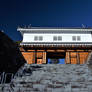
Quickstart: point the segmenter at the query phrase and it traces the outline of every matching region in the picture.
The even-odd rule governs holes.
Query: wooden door
[[[42,59],[37,59],[37,64],[42,64]]]
[[[35,63],[35,53],[33,52],[22,52],[22,54],[29,65],[30,64]]]

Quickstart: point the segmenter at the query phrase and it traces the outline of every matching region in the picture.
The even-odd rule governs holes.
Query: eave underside
[[[78,49],[87,50],[92,50],[92,43],[84,43],[86,44],[80,43],[76,44],[74,43],[68,44],[70,43],[56,44],[51,44],[53,43],[50,44],[46,43],[42,44],[32,43],[21,43],[20,46],[21,47],[29,49],[61,49],[65,50],[70,49],[76,49],[74,50]]]
[[[92,46],[92,42],[76,42],[78,43],[70,42],[61,42],[63,43],[57,42],[23,42],[19,44],[22,46],[32,46],[30,45],[39,46]]]

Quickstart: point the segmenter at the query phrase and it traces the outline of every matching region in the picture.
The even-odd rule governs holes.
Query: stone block
[[[34,84],[33,86],[34,90],[35,88],[42,92],[45,88],[45,85],[39,84]]]
[[[72,88],[72,91],[70,92],[80,92],[80,89],[78,88]]]

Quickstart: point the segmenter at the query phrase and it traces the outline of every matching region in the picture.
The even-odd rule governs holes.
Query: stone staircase
[[[41,65],[33,64],[31,65],[25,64],[17,73],[13,80],[12,80],[10,84],[8,84],[0,85],[0,92],[92,92],[92,66],[90,65],[82,64],[84,65],[75,65],[71,64],[73,65],[67,64],[69,65],[51,64],[47,64]]]

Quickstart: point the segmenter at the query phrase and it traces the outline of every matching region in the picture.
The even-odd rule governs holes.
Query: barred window
[[[53,39],[55,41],[57,41],[57,36],[54,36]]]
[[[43,39],[43,37],[41,36],[35,36],[34,39],[35,41],[39,41],[37,40],[42,41]]]
[[[39,40],[42,41],[43,39],[43,37],[41,36],[39,36]]]
[[[62,40],[62,36],[58,36],[58,40],[61,41]]]
[[[75,41],[76,41],[76,36],[72,36],[72,40]]]
[[[81,39],[81,37],[79,36],[77,36],[77,40],[80,41]]]
[[[35,36],[34,39],[36,42],[38,40],[38,36]]]

